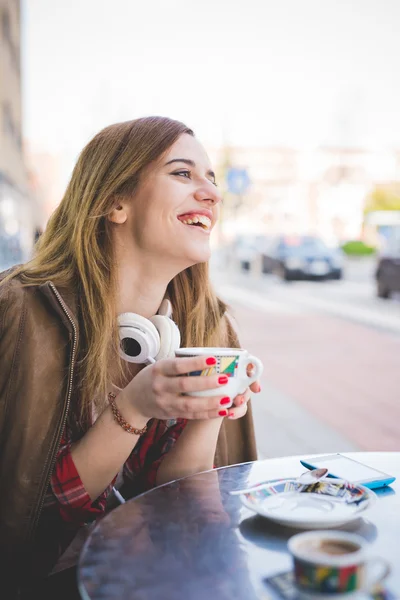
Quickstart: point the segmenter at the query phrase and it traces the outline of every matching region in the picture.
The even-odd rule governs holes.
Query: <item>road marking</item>
[[[395,333],[400,333],[400,312],[394,311],[393,305],[390,305],[391,313],[383,312],[384,305],[377,306],[375,310],[359,305],[356,296],[352,302],[344,301],[338,289],[335,289],[335,297],[330,300],[319,296],[311,295],[314,289],[302,287],[287,289],[280,287],[270,286],[262,291],[245,289],[239,285],[229,284],[216,285],[218,292],[228,302],[238,302],[252,308],[271,314],[286,314],[293,315],[310,314],[313,310],[339,317],[355,322],[383,329]],[[342,287],[343,294],[348,292]],[[323,290],[329,293],[331,290]],[[270,297],[273,293],[274,298]]]
[[[272,300],[257,292],[246,290],[236,286],[224,284],[217,286],[218,295],[228,302],[238,302],[244,304],[248,307],[254,308],[269,313],[290,314],[297,315],[309,312],[303,308],[290,305],[279,300]]]
[[[395,314],[387,314],[359,306],[353,303],[344,302],[342,299],[340,301],[324,299],[319,297],[308,296],[301,294],[293,297],[293,302],[299,303],[315,309],[365,324],[371,325],[400,333],[400,317]]]

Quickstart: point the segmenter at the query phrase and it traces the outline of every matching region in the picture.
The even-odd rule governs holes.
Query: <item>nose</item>
[[[195,193],[195,199],[201,202],[208,203],[211,205],[217,205],[222,199],[221,193],[217,187],[211,182],[208,181],[198,188]]]

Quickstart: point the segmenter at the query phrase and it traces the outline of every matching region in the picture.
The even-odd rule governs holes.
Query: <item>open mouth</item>
[[[179,221],[184,224],[191,226],[200,228],[206,231],[211,231],[211,221],[206,215],[200,215],[192,214],[190,215],[183,215],[178,217]]]

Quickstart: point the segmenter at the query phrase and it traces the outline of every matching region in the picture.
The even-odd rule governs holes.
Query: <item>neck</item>
[[[128,255],[126,253],[122,256],[117,256],[117,287],[118,291],[116,309],[118,314],[128,312],[132,312],[140,315],[146,318],[149,318],[156,314],[165,295],[168,284],[182,269],[180,268],[172,268],[171,264],[163,264],[159,258],[154,258],[137,253]]]
[[[149,273],[140,273],[140,270],[132,269],[131,267],[121,266],[118,269],[118,285],[117,308],[117,314],[128,312],[132,312],[148,318],[156,314],[165,294],[168,282],[162,281],[152,277]]]

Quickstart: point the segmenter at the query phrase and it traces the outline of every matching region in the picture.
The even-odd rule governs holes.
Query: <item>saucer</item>
[[[332,528],[339,527],[360,517],[376,500],[376,494],[366,487],[339,480],[324,479],[312,484],[301,484],[295,479],[283,479],[269,481],[242,492],[239,497],[244,506],[264,517],[279,524],[291,527],[309,529]]]
[[[274,599],[278,595],[280,599],[285,600],[395,600],[395,596],[385,587],[380,584],[368,591],[362,590],[338,594],[316,593],[301,591],[295,586],[294,579],[294,572],[291,570],[286,572],[276,574],[265,579],[265,583],[274,591]]]
[[[358,590],[358,591],[342,593],[340,594],[318,594],[314,593],[302,592],[298,591],[296,600],[374,600],[374,596],[367,592],[369,591]]]

